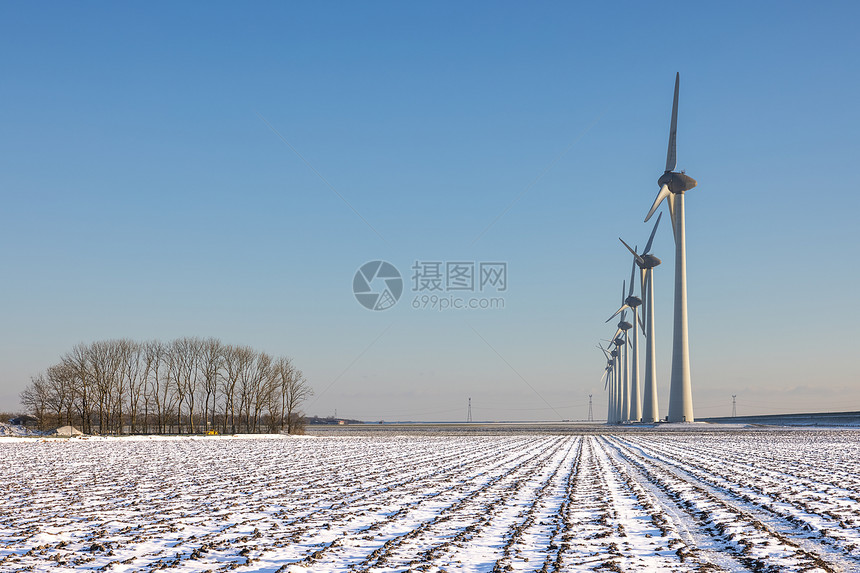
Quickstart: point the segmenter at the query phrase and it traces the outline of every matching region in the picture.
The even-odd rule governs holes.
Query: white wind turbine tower
[[[611,361],[608,353],[598,342],[597,346],[605,356],[607,361],[602,375],[601,376],[600,381],[606,380],[604,387],[605,392],[608,388],[609,390],[607,395],[608,399],[607,423],[611,423],[611,414],[612,410],[611,395],[611,387],[609,389],[611,372]]]
[[[647,222],[664,199],[668,199],[673,228],[675,244],[675,277],[674,302],[673,346],[668,421],[673,422],[694,422],[692,398],[689,351],[687,306],[684,193],[696,186],[697,182],[683,172],[678,173],[673,171],[676,165],[676,140],[679,85],[679,73],[676,78],[666,168],[665,172],[658,180],[660,190],[645,220]]]
[[[618,358],[616,371],[619,400],[619,410],[618,414],[619,422],[625,422],[630,421],[631,405],[629,372],[627,344],[627,331],[633,326],[626,319],[626,310],[622,310],[618,328],[612,340],[615,345],[618,352]],[[625,295],[626,291],[626,284],[624,284],[622,290],[622,303],[626,299]]]
[[[614,388],[613,395],[614,416],[613,414],[614,423],[617,424],[621,422],[622,409],[621,390],[621,355],[617,346],[610,353],[613,361],[612,380]]]
[[[619,238],[623,245],[633,254],[635,262],[640,268],[642,306],[646,345],[645,356],[644,393],[642,422],[653,423],[659,421],[659,413],[656,377],[656,351],[654,317],[653,269],[661,263],[660,259],[649,253],[663,213],[660,213],[643,252],[639,254],[625,242]]]
[[[642,299],[633,295],[636,264],[634,259],[631,271],[630,287],[627,296],[623,301],[622,305],[606,322],[627,309],[631,310],[633,317],[632,339],[631,348],[632,353],[628,357],[627,362],[628,366],[629,384],[628,388],[629,396],[629,413],[628,420],[639,422],[642,418],[642,409],[639,373],[639,357],[638,332],[635,326],[638,321],[638,308],[642,303]],[[626,336],[629,343],[630,339],[629,332]]]
[[[618,348],[613,348],[612,351],[608,350],[610,359],[609,362],[610,369],[609,374],[610,377],[608,383],[610,391],[610,405],[611,413],[610,418],[613,424],[620,423],[621,419],[620,376],[620,354]],[[610,341],[610,345],[614,344],[614,341]]]
[[[616,387],[614,378],[615,362],[615,357],[617,353],[614,351],[611,353],[598,344],[598,348],[603,352],[607,360],[603,375],[601,377],[601,381],[606,380],[604,390],[608,390],[608,403],[607,424],[613,424],[617,423],[616,415],[617,411],[616,404]]]
[[[615,337],[616,351],[618,352],[617,369],[617,383],[619,398],[619,414],[618,412],[619,423],[630,421],[630,397],[628,344],[626,336],[626,329],[619,329],[623,332]],[[622,312],[622,319],[620,323],[630,327],[630,323],[626,322]]]
[[[618,337],[613,337],[613,339],[608,341],[607,352],[609,353],[610,377],[608,383],[610,391],[610,409],[612,413],[610,416],[612,423],[620,423],[622,411],[621,390],[621,353],[615,339]]]

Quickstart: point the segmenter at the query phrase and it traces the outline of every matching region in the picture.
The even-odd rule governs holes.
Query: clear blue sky
[[[677,164],[700,182],[687,196],[689,310],[695,415],[728,415],[736,393],[739,413],[860,409],[860,369],[853,354],[859,340],[852,316],[858,278],[860,82],[857,3],[660,3],[262,3],[6,3],[0,4],[0,294],[0,409],[18,409],[18,395],[30,378],[79,342],[124,337],[138,339],[211,336],[293,358],[317,392],[307,413],[369,419],[463,420],[469,395],[476,420],[585,418],[589,392],[600,417],[607,403],[599,381],[604,361],[594,345],[612,331],[603,321],[614,311],[631,261],[616,237],[643,245],[651,226],[643,223],[664,166],[674,74],[682,73]],[[411,309],[410,266],[416,261],[505,261],[509,267],[503,310],[437,312]],[[375,313],[361,307],[351,293],[357,267],[375,258],[390,261],[405,275],[406,291],[396,307]],[[665,262],[656,275],[661,412],[667,411],[671,332],[672,237],[663,224],[653,249]],[[266,125],[267,121],[305,158],[311,169]]]

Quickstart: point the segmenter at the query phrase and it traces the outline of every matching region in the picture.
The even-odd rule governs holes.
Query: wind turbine
[[[616,346],[610,353],[612,360],[611,383],[612,403],[611,401],[613,423],[617,424],[621,422],[620,369],[620,352]]]
[[[624,332],[617,336],[614,342],[619,353],[618,375],[619,385],[620,401],[619,422],[630,422],[630,392],[629,369],[629,355],[627,347],[628,343],[627,338],[627,330],[633,326],[625,320],[626,311],[622,313],[620,325],[624,325],[624,327],[618,327]]]
[[[631,347],[632,353],[628,358],[629,390],[629,414],[628,419],[637,422],[642,419],[642,409],[639,370],[639,357],[638,332],[635,326],[638,321],[638,308],[642,303],[642,299],[633,295],[636,264],[635,258],[631,270],[630,286],[629,291],[620,308],[609,318],[607,322],[620,313],[623,313],[626,309],[630,309],[633,315],[633,335]],[[630,340],[629,333],[625,337]]]
[[[669,208],[672,221],[675,244],[675,277],[674,302],[673,346],[668,421],[673,422],[694,422],[692,402],[687,311],[685,227],[684,193],[697,185],[696,181],[683,172],[674,172],[676,164],[676,141],[679,86],[679,74],[676,74],[675,88],[665,173],[658,180],[659,192],[645,220],[647,222],[664,199],[668,199]]]
[[[615,390],[613,381],[614,359],[609,352],[598,343],[597,347],[602,351],[606,358],[607,362],[601,380],[607,379],[603,390],[608,390],[608,403],[607,424],[615,424],[614,416],[615,412],[614,395]]]
[[[626,310],[621,310],[621,315],[617,330],[612,341],[619,352],[618,360],[619,362],[618,375],[620,402],[619,421],[623,422],[630,421],[631,407],[630,387],[627,345],[627,331],[634,326],[626,321]],[[622,288],[622,305],[626,299],[626,282]]]
[[[644,384],[644,399],[642,421],[646,423],[651,423],[659,421],[659,414],[656,377],[656,351],[654,317],[653,269],[661,263],[660,259],[650,253],[654,237],[662,216],[662,211],[656,221],[644,250],[640,255],[619,237],[620,242],[633,254],[635,262],[640,267],[641,292],[643,301],[642,306],[646,340]]]
[[[620,423],[621,419],[620,368],[621,354],[613,336],[613,340],[608,340],[608,345],[606,351],[608,354],[608,364],[610,367],[608,383],[609,388],[609,409],[610,413],[608,417],[611,423],[615,424]]]

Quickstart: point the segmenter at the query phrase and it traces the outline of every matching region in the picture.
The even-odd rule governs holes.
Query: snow
[[[55,429],[48,432],[44,435],[60,437],[67,437],[80,436],[84,434],[76,428],[72,426],[67,425]]]
[[[855,571],[860,569],[860,448],[855,430],[710,430],[705,426],[685,426],[682,431],[581,432],[576,435],[498,431],[480,435],[248,436],[81,438],[67,440],[5,437],[0,440],[0,571],[241,571],[258,573],[324,571],[578,571],[595,570],[652,571]]]
[[[36,435],[37,434],[22,426],[0,422],[0,437],[15,437]]]

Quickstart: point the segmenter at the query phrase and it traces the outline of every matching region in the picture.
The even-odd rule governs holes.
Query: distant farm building
[[[37,426],[39,422],[39,419],[33,416],[25,414],[11,419],[9,421],[10,424],[24,427],[29,428],[33,428]]]

